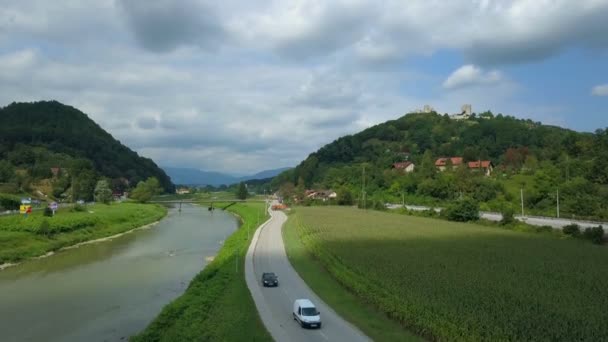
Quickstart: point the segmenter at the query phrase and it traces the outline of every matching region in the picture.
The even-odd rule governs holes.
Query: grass
[[[532,234],[475,225],[456,223],[433,219],[338,207],[296,208],[289,220],[285,236],[294,230],[306,249],[343,289],[354,295],[360,303],[373,305],[378,311],[377,316],[388,316],[402,327],[428,339],[451,340],[608,340],[605,309],[608,305],[608,252],[606,248],[552,234]],[[323,292],[314,282],[322,282],[323,278],[310,276],[313,271],[302,271],[302,265],[293,264],[315,291]],[[366,332],[367,328],[356,322]]]
[[[348,321],[359,327],[366,335],[376,341],[417,341],[421,339],[407,331],[398,323],[392,320],[379,310],[371,305],[363,302],[355,295],[342,286],[307,249],[300,240],[298,236],[296,220],[290,219],[285,225],[282,232],[287,254],[290,262],[309,287],[339,314]]]
[[[51,251],[86,241],[110,236],[130,230],[158,220],[165,216],[167,211],[164,207],[158,205],[127,203],[115,203],[110,205],[103,204],[87,206],[85,212],[75,212],[68,209],[60,209],[54,217],[44,217],[41,211],[34,212],[26,218],[22,215],[0,216],[0,263],[21,261],[27,258],[43,255]],[[49,223],[48,231],[44,233],[39,230],[43,220]]]
[[[131,337],[130,341],[272,341],[271,337],[263,325],[245,282],[244,269],[245,254],[251,238],[248,233],[249,228],[252,233],[258,224],[258,218],[263,219],[267,217],[263,203],[240,203],[230,207],[229,211],[239,216],[242,222],[241,226],[225,242],[215,259],[204,268],[192,281],[184,294],[164,307],[162,311],[146,329],[136,336]]]

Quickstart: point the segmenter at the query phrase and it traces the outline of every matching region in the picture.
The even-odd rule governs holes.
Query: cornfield
[[[290,220],[294,220],[298,235],[306,247],[344,287],[417,334],[432,340],[587,340],[591,341],[608,340],[608,250],[602,246],[594,246],[584,242],[555,235],[517,232],[497,228],[455,223],[433,219],[337,207],[303,207],[296,209]]]

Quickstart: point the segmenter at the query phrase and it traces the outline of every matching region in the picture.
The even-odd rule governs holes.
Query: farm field
[[[54,217],[44,217],[42,211],[37,211],[31,214],[26,218],[21,215],[0,216],[0,264],[7,262],[15,262],[31,257],[39,256],[48,252],[89,240],[110,236],[160,220],[167,212],[166,208],[159,205],[128,203],[115,203],[110,205],[99,204],[86,206],[81,212],[68,208],[58,210]],[[42,226],[44,222],[48,223],[47,227]]]
[[[582,241],[551,234],[525,233],[471,224],[454,223],[440,220],[339,207],[299,207],[294,210],[284,230],[294,230],[305,248],[327,272],[362,303],[372,304],[378,311],[378,315],[386,315],[403,327],[425,338],[448,340],[608,340],[605,309],[608,305],[608,251],[605,246],[595,246]],[[320,285],[309,279],[311,272],[301,272],[297,263],[291,262],[315,292]]]

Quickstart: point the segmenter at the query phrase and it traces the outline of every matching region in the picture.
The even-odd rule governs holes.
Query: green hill
[[[374,126],[356,134],[342,137],[311,154],[293,170],[287,171],[275,178],[274,185],[305,183],[297,187],[287,186],[283,189],[324,188],[341,189],[352,192],[355,198],[361,198],[364,167],[366,197],[370,202],[392,201],[439,205],[463,197],[472,197],[480,202],[482,209],[501,210],[507,207],[518,208],[520,189],[524,190],[525,207],[532,213],[555,216],[556,193],[559,188],[562,217],[571,216],[608,219],[608,130],[600,129],[593,133],[583,133],[526,120],[486,112],[466,120],[455,120],[447,116],[434,113],[414,113]],[[447,167],[447,172],[440,172],[434,164],[439,157],[463,157],[462,166]],[[477,169],[468,167],[468,161],[489,160],[495,166],[491,176],[486,177]],[[415,171],[410,173],[392,169],[393,163],[407,161],[415,163]]]
[[[150,159],[142,157],[115,139],[81,111],[54,101],[42,101],[31,103],[14,103],[0,109],[0,187],[0,192],[26,192],[34,190],[47,189],[46,194],[59,197],[71,188],[79,199],[91,199],[96,180],[102,177],[109,178],[114,190],[118,191],[134,186],[140,181],[150,177],[156,177],[165,191],[173,192],[174,186],[168,176]]]

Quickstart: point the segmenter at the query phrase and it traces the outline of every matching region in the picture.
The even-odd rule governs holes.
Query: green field
[[[31,257],[39,256],[77,243],[118,234],[158,220],[166,215],[167,210],[163,206],[148,204],[122,203],[116,203],[109,205],[100,204],[86,206],[83,211],[75,211],[71,209],[60,209],[54,217],[44,217],[41,211],[34,212],[26,218],[22,215],[12,215],[0,217],[0,264],[6,262],[15,262]],[[49,223],[45,232],[41,227],[43,220]]]
[[[403,327],[425,338],[445,340],[608,340],[608,330],[606,309],[608,302],[608,252],[604,246],[595,246],[582,241],[551,234],[532,234],[470,224],[454,223],[440,220],[337,207],[300,207],[292,214],[285,229],[295,231],[306,249],[341,286],[356,297],[361,305],[370,304],[377,309],[379,316],[388,316]],[[301,272],[301,265],[293,265],[315,291],[323,285],[322,279],[310,279],[313,272]]]
[[[252,233],[258,224],[258,220],[265,220],[267,216],[264,203],[240,203],[230,207],[229,211],[239,216],[243,224],[225,242],[215,259],[204,268],[192,281],[184,294],[166,306],[153,322],[141,333],[132,337],[131,341],[272,341],[272,339],[260,319],[246,284],[244,274],[244,259]],[[226,205],[228,203],[218,203],[218,207]]]

